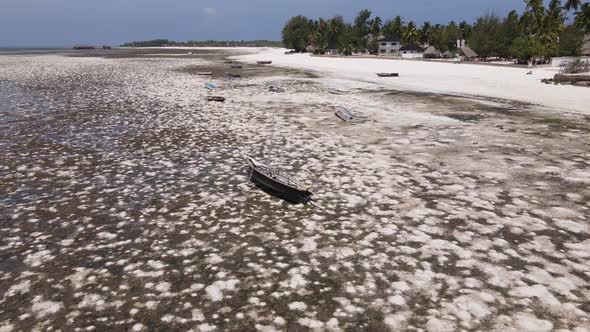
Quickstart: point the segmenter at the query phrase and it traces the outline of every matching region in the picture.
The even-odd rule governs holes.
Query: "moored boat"
[[[292,203],[301,203],[305,204],[311,201],[311,197],[313,193],[302,185],[294,181],[285,175],[275,170],[268,166],[249,157],[245,157],[250,170],[250,180],[274,194]]]
[[[257,64],[270,64],[273,62],[268,60],[264,60],[262,61],[257,61]]]
[[[208,96],[207,95],[206,100],[209,101],[224,102],[226,98],[221,96]]]

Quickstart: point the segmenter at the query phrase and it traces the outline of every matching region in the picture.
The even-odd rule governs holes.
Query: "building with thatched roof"
[[[469,46],[465,45],[461,47],[458,50],[459,55],[465,58],[466,59],[474,59],[478,57],[477,53],[472,50]]]
[[[443,59],[444,58],[456,58],[456,54],[450,51],[447,51],[442,54]]]
[[[433,46],[429,46],[424,50],[423,54],[425,58],[440,58],[442,53]]]

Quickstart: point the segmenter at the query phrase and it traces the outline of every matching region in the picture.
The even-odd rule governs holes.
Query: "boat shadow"
[[[310,203],[311,201],[311,197],[299,198],[295,198],[284,195],[255,181],[251,181],[257,188],[261,190],[267,194],[293,205],[297,205],[301,204],[306,205]]]

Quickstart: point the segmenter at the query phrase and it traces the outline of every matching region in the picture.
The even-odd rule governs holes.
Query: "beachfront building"
[[[403,59],[404,58],[420,58],[424,57],[424,52],[423,48],[419,45],[415,44],[408,44],[402,46],[399,51]]]
[[[378,39],[379,45],[379,55],[399,55],[399,51],[401,46],[401,39],[397,36],[384,36]]]
[[[338,49],[336,41],[334,39],[330,39],[328,43],[328,45],[326,49],[326,54],[329,55],[337,55],[338,53]]]
[[[456,54],[450,51],[447,51],[442,54],[443,59],[444,58],[449,58],[447,59],[456,58]]]
[[[472,60],[478,57],[477,53],[472,50],[468,45],[467,47],[465,40],[457,40],[457,50],[459,54],[459,56],[466,60]]]
[[[424,50],[423,55],[424,53],[424,58],[440,58],[442,53],[437,49],[433,46],[429,46]]]

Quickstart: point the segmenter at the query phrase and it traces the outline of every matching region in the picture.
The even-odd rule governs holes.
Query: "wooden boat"
[[[204,76],[208,76],[212,75],[212,72],[197,72],[197,75]]]
[[[238,69],[242,68],[242,65],[238,64],[235,64],[230,67],[234,69]]]
[[[226,98],[221,96],[208,96],[207,95],[206,100],[209,101],[224,102]]]
[[[214,84],[210,83],[206,83],[205,85],[205,89],[206,88],[210,90],[212,90],[218,88],[218,86]]]
[[[347,122],[353,119],[353,113],[349,110],[344,107],[340,106],[336,106],[335,109],[335,115],[342,120]]]
[[[267,64],[271,64],[272,62],[273,61],[265,60],[263,61],[257,61],[257,64],[263,64],[263,65]]]
[[[282,88],[277,86],[270,86],[269,89],[270,92],[274,92],[279,93],[285,92],[286,91]]]
[[[337,95],[341,95],[347,93],[344,91],[333,88],[328,88],[328,93]]]
[[[377,76],[382,77],[398,77],[399,75],[399,73],[388,73],[382,72],[384,73],[377,73]]]
[[[239,78],[242,76],[239,74],[226,73],[224,76],[224,80],[231,80],[235,78]]]
[[[250,180],[257,184],[268,191],[288,201],[296,204],[301,203],[305,204],[311,201],[312,192],[300,184],[294,181],[288,177],[272,169],[272,168],[249,157],[245,157],[250,170]]]

